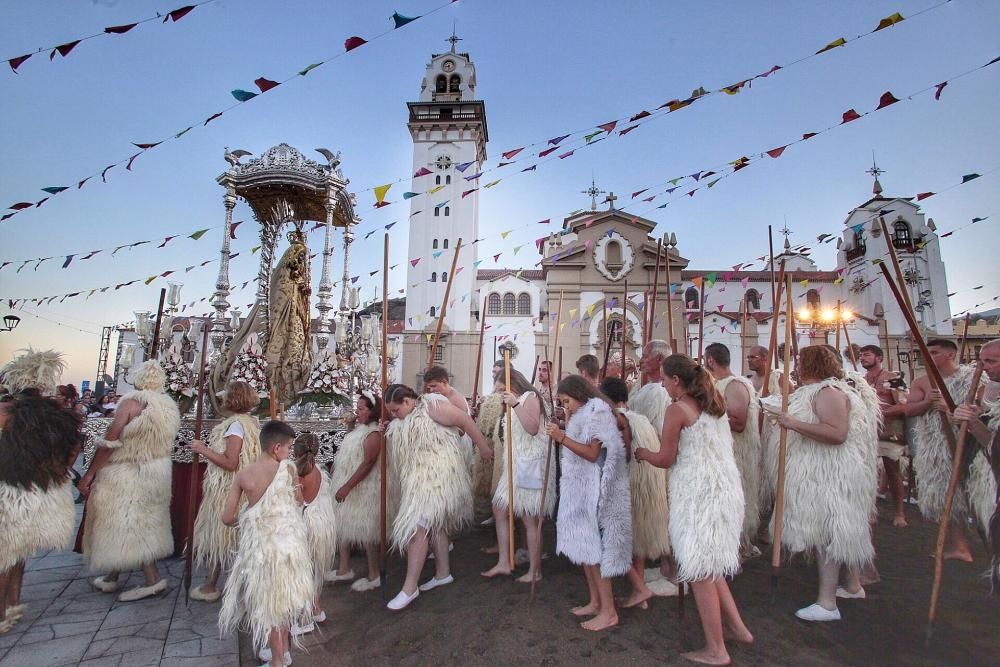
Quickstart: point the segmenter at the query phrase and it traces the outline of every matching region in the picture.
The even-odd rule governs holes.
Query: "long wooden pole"
[[[387,558],[387,494],[388,488],[387,441],[384,428],[380,433],[379,445],[380,451],[379,461],[380,477],[380,548],[379,571],[380,586],[383,592],[383,597],[387,597],[388,591]],[[388,302],[389,259],[389,234],[385,233],[384,239],[383,278],[382,329],[381,387],[382,391],[381,411],[380,420],[384,423],[388,417],[385,400],[385,395],[388,385]],[[480,336],[480,347],[483,340]]]
[[[839,320],[838,327],[842,327],[848,352],[848,357],[851,362],[854,371],[858,371],[858,363],[849,335],[846,322],[841,318],[838,317]],[[839,345],[838,347],[838,353],[839,351]]]
[[[510,405],[506,405],[506,422],[505,427],[507,462],[507,477],[508,533],[509,537],[508,546],[509,564],[512,569],[515,565],[515,550],[514,545],[515,539],[514,514],[513,510],[514,502],[513,467],[512,422],[512,410]],[[511,376],[510,349],[505,349],[504,353],[506,393],[511,393]]]
[[[188,490],[188,501],[186,523],[187,547],[185,551],[185,566],[183,576],[183,586],[185,593],[185,603],[190,604],[189,595],[193,566],[193,539],[195,518],[197,509],[197,491],[200,486],[200,473],[199,456],[192,450],[192,456]],[[200,440],[202,433],[205,395],[204,391],[207,361],[207,351],[209,335],[209,327],[205,327],[203,331],[199,365],[197,402],[194,429],[195,438]]]
[[[905,304],[905,308],[915,320],[915,314],[906,284],[895,249],[892,243],[892,238],[889,234],[887,225],[885,222],[884,217],[880,216],[879,221],[887,247],[888,254],[890,258],[895,276]]]
[[[768,228],[769,256],[770,260],[769,265],[773,310],[777,313],[780,286],[783,284],[783,280],[780,276],[776,284],[775,276],[772,226],[769,223]],[[784,264],[784,259],[781,263]]]
[[[705,285],[703,280],[699,294],[699,315],[698,338],[698,353],[697,358],[699,363],[703,363],[703,353],[704,325]]]
[[[157,313],[151,345],[149,359],[156,359],[158,354],[159,338],[166,294],[166,288],[161,288]]]
[[[604,335],[604,343],[603,364],[599,372],[599,378],[603,380],[605,374],[608,361],[611,341],[610,329],[607,314],[607,296],[605,293],[602,302],[602,312]]]
[[[462,239],[459,238],[455,248],[448,279],[441,307],[438,314],[438,320],[435,334],[428,359],[427,368],[431,368],[434,364],[435,354],[439,341],[447,310],[451,287],[455,278],[455,271],[459,255],[462,245]]]
[[[624,380],[625,372],[625,362],[627,355],[627,347],[628,343],[627,328],[628,320],[627,315],[628,293],[628,283],[626,278],[623,287],[623,313],[621,351],[621,376]]]
[[[964,319],[964,330],[961,339],[958,358],[960,364],[964,363],[967,343],[971,312],[967,312]]]
[[[537,377],[537,373],[541,356],[541,355],[536,354],[531,377],[531,384],[534,385]]]
[[[744,298],[741,320],[740,339],[741,361],[741,376],[746,376],[746,370],[747,352],[746,345],[746,328],[748,320],[748,314],[747,312],[748,306],[745,295]]]
[[[476,365],[472,395],[472,408],[476,409],[481,378],[482,362],[482,353],[484,341],[485,323],[487,312],[488,298],[488,294],[483,297],[483,306],[480,315],[480,327],[477,350],[476,361]]]
[[[553,369],[550,361],[549,370],[549,400],[553,410],[551,417],[554,421],[555,405],[553,387],[553,381],[557,386],[561,376],[562,367],[561,358],[561,351],[558,345],[561,325],[561,316],[563,305],[563,290],[560,290],[559,303],[556,320],[555,331],[552,349],[552,358],[554,358],[559,350],[559,367],[554,381],[553,376]],[[554,442],[550,437],[548,442],[546,463],[544,471],[543,484],[538,515],[540,523],[544,520],[545,509],[551,461],[554,447]],[[549,362],[548,350],[546,347],[546,361]]]
[[[676,338],[674,334],[673,319],[673,286],[671,282],[670,271],[670,246],[667,244],[664,260],[664,264],[666,283],[667,287],[666,291],[667,297],[667,313],[668,335],[667,339],[670,343],[672,353],[676,353],[677,349]]]
[[[837,302],[835,314],[837,319],[837,323],[835,331],[835,347],[839,354],[841,351],[840,343],[841,345],[841,330],[840,323],[842,319],[841,314],[841,300],[838,299]]]
[[[777,364],[777,338],[778,318],[780,311],[780,301],[784,284],[785,274],[785,261],[782,259],[777,287],[775,294],[777,300],[772,302],[772,320],[769,341],[767,366],[766,366],[761,393],[764,397],[770,395],[770,377],[772,370]]]
[[[781,541],[784,500],[787,442],[787,429],[781,425],[780,430],[777,479],[774,512],[774,533],[772,543],[772,571],[771,580],[772,592],[777,589],[781,560]],[[782,414],[787,414],[789,401],[790,387],[790,375],[787,370],[790,366],[791,343],[790,339],[793,334],[793,327],[791,275],[787,275],[786,294],[785,296],[786,310],[784,362],[786,371],[782,376]]]
[[[649,300],[647,313],[648,319],[648,323],[643,342],[644,346],[652,339],[655,322],[655,314],[658,289],[659,289],[660,263],[661,254],[663,246],[663,238],[657,240],[657,252],[652,293]]]

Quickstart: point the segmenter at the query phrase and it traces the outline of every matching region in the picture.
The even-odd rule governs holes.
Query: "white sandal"
[[[117,580],[113,581],[106,579],[105,576],[101,576],[92,580],[93,587],[102,592],[107,593],[112,593],[118,591],[118,584]]]
[[[159,581],[152,585],[133,588],[120,594],[117,598],[119,602],[132,602],[159,595],[167,591],[167,584],[166,580],[161,578]]]

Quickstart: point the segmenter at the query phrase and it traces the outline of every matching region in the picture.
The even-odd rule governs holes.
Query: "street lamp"
[[[14,330],[18,325],[21,319],[21,318],[15,315],[8,315],[3,317],[4,326],[0,328],[0,332],[9,332]]]

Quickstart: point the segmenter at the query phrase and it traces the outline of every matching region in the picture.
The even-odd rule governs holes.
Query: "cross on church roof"
[[[609,204],[609,210],[614,210],[614,203],[618,198],[611,191],[605,199],[605,202]]]
[[[590,187],[583,191],[580,192],[591,197],[591,211],[597,211],[597,195],[606,193],[605,191],[598,189],[593,178],[592,177],[592,182]]]
[[[881,174],[885,173],[885,171],[877,167],[874,150],[873,153],[873,163],[871,168],[865,171],[874,177],[873,192],[876,196],[881,194],[883,190],[878,178]]]
[[[456,46],[458,41],[462,41],[462,38],[457,37],[456,30],[457,25],[453,22],[453,34],[445,41],[450,42],[451,46],[450,53],[455,54],[456,52]]]

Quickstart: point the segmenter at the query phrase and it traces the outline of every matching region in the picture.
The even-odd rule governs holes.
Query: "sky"
[[[363,221],[351,256],[367,297],[382,279],[367,274],[381,267],[382,234],[364,235],[394,221],[390,262],[405,263],[409,206],[401,202],[409,181],[394,185],[386,199],[396,203],[375,210],[372,187],[409,177],[412,158],[405,102],[417,100],[429,55],[446,51],[453,25],[477,68],[478,96],[485,101],[489,129],[488,166],[495,168],[502,152],[637,113],[704,87],[709,92],[811,55],[833,40],[870,32],[882,18],[899,11],[904,22],[762,78],[735,95],[713,96],[528,172],[496,170],[500,185],[480,192],[480,268],[531,267],[538,258],[531,243],[590,200],[581,193],[593,179],[632,212],[657,222],[655,233],[674,232],[692,268],[725,268],[767,252],[767,225],[792,229],[791,243],[808,243],[822,232],[839,232],[848,213],[871,196],[873,151],[886,197],[940,191],[920,205],[942,232],[990,217],[941,241],[955,313],[1000,294],[996,249],[1000,236],[1000,131],[997,127],[1000,63],[952,81],[935,102],[932,92],[905,98],[1000,56],[1000,4],[990,0],[915,0],[602,2],[371,0],[364,2],[220,0],[199,7],[176,23],[146,22],[126,34],[99,36],[50,61],[47,49],[19,66],[18,75],[0,66],[0,206],[43,198],[42,186],[74,187],[0,224],[0,261],[14,261],[0,272],[0,315],[8,315],[7,299],[69,293],[177,269],[184,303],[212,295],[217,269],[215,263],[184,273],[185,267],[218,257],[225,211],[216,177],[225,170],[224,147],[259,153],[282,141],[321,161],[314,148],[338,149]],[[102,327],[130,321],[134,310],[155,310],[161,281],[15,311],[23,320],[14,332],[0,333],[0,364],[26,346],[61,349],[70,363],[64,381],[94,380]],[[8,4],[0,31],[0,58],[9,58],[176,9],[182,2],[41,1]],[[871,111],[886,90],[905,101],[790,147],[777,159],[763,159],[689,198],[679,192],[648,204],[628,198],[635,191],[767,150],[840,123],[843,111]],[[242,202],[230,281],[237,286],[256,275],[256,226]],[[335,56],[330,62],[202,125],[207,116],[233,105],[232,89],[253,90],[256,77],[282,81],[309,64]],[[76,189],[76,182],[137,151],[131,144],[159,141],[193,125],[191,132],[138,156],[130,172],[120,166]],[[61,266],[64,255],[178,234],[163,249],[151,244]],[[835,266],[835,247],[828,243],[812,254],[821,269]],[[424,17],[389,33],[392,13]],[[344,55],[343,40],[356,34],[370,42]],[[229,300],[238,306],[252,302],[252,285]],[[60,257],[19,271],[20,259]],[[406,288],[401,269],[391,276],[391,291]],[[984,177],[945,191],[971,172]],[[184,236],[208,226],[213,228],[196,242]],[[323,239],[317,231],[309,242],[318,253]],[[204,302],[187,312],[207,312]]]

